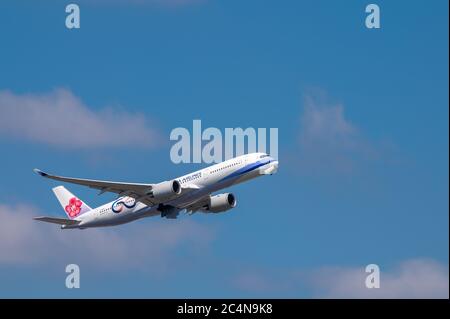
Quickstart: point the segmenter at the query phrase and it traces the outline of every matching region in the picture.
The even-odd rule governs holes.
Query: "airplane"
[[[40,217],[34,217],[35,220],[62,225],[60,229],[80,229],[120,225],[145,217],[159,216],[174,220],[182,210],[191,215],[196,212],[209,213],[220,213],[225,212],[235,207],[237,203],[235,195],[230,193],[211,194],[222,189],[265,175],[272,175],[278,171],[278,161],[265,153],[260,152],[242,155],[177,178],[155,184],[130,183],[84,179],[58,176],[49,174],[38,169],[32,170],[43,177],[59,181],[81,185],[100,190],[99,195],[108,192],[116,193],[119,198],[93,209],[63,186],[58,186],[52,189],[69,219],[44,216]]]

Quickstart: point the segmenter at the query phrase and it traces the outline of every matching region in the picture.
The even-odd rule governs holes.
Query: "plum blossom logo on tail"
[[[66,207],[65,205],[65,210],[69,216],[69,217],[73,218],[79,215],[79,214],[81,210],[82,202],[78,198],[74,197],[69,200],[69,203]]]

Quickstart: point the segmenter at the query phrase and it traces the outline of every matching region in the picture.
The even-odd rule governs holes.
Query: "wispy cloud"
[[[297,148],[291,158],[300,169],[302,173],[311,174],[323,174],[348,173],[354,171],[356,166],[362,162],[378,158],[379,154],[379,149],[374,144],[364,137],[359,128],[346,117],[344,105],[339,103],[330,102],[325,93],[321,91],[310,93],[305,95],[301,114]]]
[[[309,280],[312,288],[319,297],[330,298],[449,298],[449,272],[448,265],[444,265],[432,259],[412,259],[403,262],[393,269],[385,271],[381,268],[380,279],[380,288],[367,289],[365,285],[365,280],[367,275],[363,267],[344,268],[340,267],[334,268],[323,268],[312,273]]]
[[[78,263],[87,264],[94,269],[100,269],[104,271],[122,269],[135,269],[160,274],[171,271],[174,265],[178,265],[184,261],[177,260],[176,252],[182,251],[183,256],[189,255],[193,256],[205,250],[215,236],[211,230],[189,220],[161,220],[155,217],[151,223],[144,225],[137,223],[133,225],[124,225],[120,227],[79,230],[61,230],[58,225],[46,224],[32,220],[34,216],[43,215],[37,209],[27,205],[8,205],[0,204],[0,266],[15,265],[49,265],[56,261],[69,261]]]
[[[243,291],[262,296],[287,295],[295,297],[336,298],[449,298],[449,266],[432,259],[422,258],[401,261],[397,266],[389,269],[380,268],[380,288],[366,288],[365,283],[368,275],[365,271],[365,266],[356,267],[320,267],[312,270],[295,268],[279,270],[254,270],[250,271],[240,270],[238,274],[231,279],[233,286]]]
[[[97,111],[90,108],[70,91],[66,89],[57,89],[51,92],[40,94],[28,94],[18,95],[8,91],[0,91],[0,110],[2,114],[0,118],[0,136],[11,137],[68,149],[86,149],[102,147],[153,147],[159,145],[161,141],[161,135],[158,130],[149,126],[149,119],[141,114],[135,114],[117,110],[109,107]]]

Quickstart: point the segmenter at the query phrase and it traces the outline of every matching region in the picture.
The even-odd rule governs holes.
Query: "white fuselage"
[[[263,175],[272,174],[276,172],[278,167],[278,161],[263,153],[254,153],[243,155],[186,175],[176,178],[183,188],[190,187],[194,189],[172,200],[165,202],[164,205],[169,205],[180,211],[204,197],[212,193],[225,188],[254,178]],[[145,217],[159,215],[162,213],[158,209],[159,205],[150,206],[137,201],[131,197],[120,197],[115,200],[93,209],[75,219],[81,222],[75,227],[78,228],[83,228],[109,226],[121,224]],[[75,228],[70,226],[64,227],[62,228]]]

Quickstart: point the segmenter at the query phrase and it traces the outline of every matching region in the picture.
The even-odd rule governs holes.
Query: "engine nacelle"
[[[214,213],[219,213],[224,212],[235,207],[237,203],[237,201],[235,197],[232,193],[222,193],[224,194],[219,194],[214,196],[210,196],[209,202],[207,206],[207,211]]]
[[[171,180],[173,181],[167,181],[156,184],[152,189],[151,194],[152,197],[158,199],[166,199],[172,197],[172,196],[180,194],[182,190],[181,184],[176,180]]]

